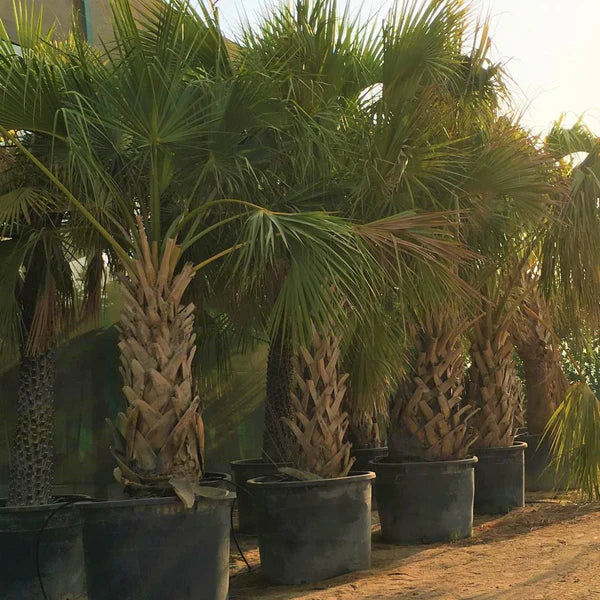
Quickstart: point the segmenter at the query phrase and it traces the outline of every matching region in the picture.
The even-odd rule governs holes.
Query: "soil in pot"
[[[79,598],[85,593],[85,583],[81,520],[79,510],[71,503],[91,499],[84,496],[61,497],[62,502],[40,506],[20,507],[7,507],[5,500],[0,500],[0,587],[2,600],[33,600]],[[41,591],[40,578],[46,595]],[[40,573],[38,577],[38,560]]]
[[[280,467],[290,463],[279,463],[267,462],[262,459],[243,459],[230,462],[237,497],[238,521],[238,530],[242,533],[252,535],[256,535],[256,521],[254,512],[253,501],[251,494],[246,483],[250,479],[270,475],[277,475],[279,466]]]
[[[199,498],[194,509],[186,509],[181,501],[175,497],[133,499],[81,504],[86,575],[89,600],[164,600],[168,598],[183,600],[226,600],[228,592],[229,547],[230,535],[230,513],[235,494],[229,493],[222,498]]]
[[[475,487],[474,510],[475,514],[505,514],[516,508],[523,507],[525,503],[525,468],[524,455],[527,444],[523,442],[515,442],[512,447],[482,448],[472,450],[478,459],[475,469]]]
[[[302,481],[285,481],[272,476],[260,477],[247,482],[254,501],[261,563],[266,579],[275,584],[302,584],[324,580],[341,574],[371,568],[371,486],[375,474],[368,472],[353,474],[342,478]]]
[[[451,461],[419,462],[389,462],[389,459],[373,459],[370,464],[377,475],[375,482],[375,494],[377,499],[383,539],[387,542],[402,544],[417,544],[444,541],[452,541],[471,536],[473,523],[474,468],[478,458],[472,457],[464,459]]]
[[[387,457],[388,453],[388,447],[379,447],[377,448],[359,448],[351,450],[351,455],[356,459],[352,467],[352,471],[355,472],[367,471],[371,470],[370,461],[375,458]],[[377,510],[377,504],[374,489],[372,487],[372,510]]]
[[[548,491],[563,490],[567,489],[568,474],[565,473],[557,477],[552,467],[552,454],[550,444],[547,438],[543,439],[541,434],[519,434],[516,439],[528,444],[525,450],[525,487],[526,491]]]

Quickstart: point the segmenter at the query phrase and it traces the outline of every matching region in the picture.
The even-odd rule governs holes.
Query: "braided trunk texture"
[[[470,403],[479,409],[472,423],[478,434],[477,446],[485,448],[494,447],[508,447],[513,445],[517,428],[522,422],[522,389],[514,358],[514,346],[507,327],[494,327],[491,316],[487,314],[473,325],[470,351],[472,362],[469,373],[469,383],[468,398]]]
[[[526,403],[525,411],[527,428],[530,434],[542,434],[550,418],[564,398],[568,387],[568,382],[562,367],[560,350],[554,342],[551,333],[545,325],[551,326],[551,319],[548,308],[542,298],[534,292],[525,301],[512,330],[516,348],[523,365],[525,377]]]
[[[336,337],[329,333],[320,336],[313,325],[313,341],[310,348],[300,347],[295,363],[295,371],[296,385],[291,395],[292,405],[295,412],[294,418],[285,420],[298,445],[298,456],[297,461],[299,468],[324,478],[344,477],[348,474],[355,459],[350,456],[351,444],[344,439],[349,422],[348,414],[342,409],[348,375],[338,376],[338,366],[340,355],[339,343]]]
[[[34,357],[24,356],[20,364],[17,400],[16,430],[11,447],[11,459],[7,501],[9,506],[22,506],[48,504],[52,499],[53,450],[55,362],[55,353],[50,351]]]
[[[476,413],[472,404],[463,402],[462,397],[464,386],[464,350],[461,343],[462,325],[448,315],[439,315],[428,320],[419,332],[412,332],[415,348],[412,374],[401,382],[393,399],[390,418],[389,454],[391,459],[400,460],[408,458],[431,461],[453,460],[465,457],[476,438],[469,427],[469,419]]]
[[[347,402],[348,409],[350,413],[350,421],[347,433],[347,439],[352,445],[353,449],[382,448],[381,430],[376,418],[371,415],[365,414],[358,411],[352,411],[352,402]]]
[[[182,478],[194,482],[199,481],[203,471],[204,431],[199,397],[195,393],[192,371],[192,363],[196,349],[194,327],[194,304],[182,302],[182,297],[195,274],[190,264],[186,264],[176,275],[175,266],[179,250],[173,240],[168,240],[161,258],[155,241],[150,247],[141,225],[142,255],[135,263],[137,274],[121,277],[124,306],[119,325],[119,343],[123,389],[127,404],[126,413],[119,413],[115,425],[123,442],[115,451],[118,467],[115,471],[115,477],[128,488],[168,488],[170,478]]]

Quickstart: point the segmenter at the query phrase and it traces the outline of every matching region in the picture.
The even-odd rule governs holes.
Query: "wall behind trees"
[[[55,38],[60,39],[67,37],[71,27],[73,11],[80,16],[80,24],[85,25],[84,29],[91,34],[90,41],[97,45],[101,39],[107,40],[111,37],[110,14],[110,0],[36,0],[35,5],[43,7],[44,25],[47,29],[54,23],[56,27],[55,32]],[[15,22],[13,14],[13,0],[0,0],[0,18],[14,42],[15,36]],[[129,0],[134,8],[142,6],[141,0]],[[83,19],[84,14],[87,19],[87,24]]]

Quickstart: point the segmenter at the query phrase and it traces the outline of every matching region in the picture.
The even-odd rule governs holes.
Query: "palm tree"
[[[564,129],[559,120],[546,139],[543,151],[560,166],[547,173],[554,186],[553,201],[549,206],[546,220],[528,234],[529,240],[520,259],[497,286],[504,288],[502,292],[495,291],[497,310],[487,318],[487,326],[492,333],[476,348],[479,378],[484,377],[489,365],[502,385],[496,385],[488,373],[489,390],[484,393],[493,399],[496,415],[488,420],[495,432],[491,432],[481,420],[480,425],[490,445],[509,445],[513,437],[519,410],[521,387],[516,375],[515,348],[523,362],[527,400],[525,415],[529,433],[541,434],[565,396],[569,385],[561,364],[562,349],[553,328],[556,321],[564,331],[571,331],[576,337],[583,324],[597,322],[597,302],[593,298],[598,282],[598,270],[592,242],[597,232],[596,200],[598,191],[595,176],[597,140],[579,121],[571,130]],[[586,158],[575,168],[566,160],[575,152],[585,152]],[[486,361],[484,343],[490,343],[494,351]],[[476,383],[472,390],[474,396],[481,397],[482,385]]]
[[[562,117],[555,124],[545,141],[545,147],[560,165],[560,175],[565,190],[563,202],[556,206],[556,213],[540,246],[538,262],[540,266],[534,291],[543,298],[543,306],[553,308],[548,313],[532,311],[538,328],[550,334],[554,351],[547,367],[556,377],[557,383],[550,379],[545,400],[533,402],[527,411],[527,418],[534,427],[541,428],[551,445],[556,475],[566,480],[568,486],[579,488],[591,498],[600,498],[600,456],[598,452],[600,400],[589,385],[582,359],[593,346],[592,342],[598,327],[598,299],[600,275],[596,241],[600,232],[598,172],[598,138],[580,120],[570,128],[564,127]],[[571,384],[564,376],[561,361],[565,353],[576,376]],[[561,393],[557,399],[551,392],[557,384]],[[561,342],[553,327],[554,325],[568,343]]]
[[[92,238],[82,247],[79,225],[70,211],[67,200],[9,141],[9,136],[2,136],[0,167],[0,244],[2,284],[0,299],[0,337],[4,352],[18,352],[20,358],[18,391],[16,401],[16,427],[10,450],[11,459],[7,504],[15,506],[48,504],[51,500],[54,454],[53,437],[55,346],[82,320],[97,314],[100,304],[104,267]],[[18,59],[22,64],[30,64],[36,54],[44,56],[52,45],[50,33],[42,30],[41,16],[28,10],[15,11],[21,55]],[[34,135],[26,133],[19,135],[20,144],[48,164],[59,164],[62,157],[54,155],[51,137],[41,131]],[[5,69],[11,60],[16,60],[12,44],[5,32],[0,31],[0,51]],[[83,277],[77,272],[76,263],[83,267]],[[37,107],[40,114],[45,107]]]
[[[337,210],[330,202],[344,194],[339,185],[332,185],[343,166],[336,151],[343,142],[337,125],[343,120],[344,103],[350,102],[372,83],[369,75],[375,58],[376,42],[365,35],[366,30],[350,17],[347,6],[344,14],[339,14],[336,0],[297,1],[294,6],[283,4],[270,13],[255,27],[245,28],[240,46],[246,69],[251,72],[265,73],[277,97],[291,98],[305,117],[306,130],[297,134],[314,142],[307,148],[309,160],[281,165],[272,178],[280,184],[278,192],[292,207],[309,206]],[[288,460],[294,450],[295,442],[283,420],[293,418],[291,393],[294,380],[293,367],[295,351],[290,342],[282,343],[283,332],[275,331],[269,345],[267,372],[263,454],[270,460]],[[329,137],[325,145],[318,139],[323,136]]]
[[[397,259],[392,267],[396,279],[409,279],[404,260],[410,256],[432,288],[437,287],[441,296],[456,283],[443,266],[442,247],[456,256],[457,248],[451,248],[441,236],[433,241],[429,227],[443,228],[447,223],[440,214],[419,215],[412,212],[412,206],[403,205],[401,209],[388,203],[386,185],[379,184],[383,178],[395,175],[377,172],[388,168],[389,160],[381,154],[383,146],[389,143],[399,123],[387,121],[376,95],[387,67],[382,39],[371,25],[362,26],[345,12],[338,14],[336,1],[297,2],[294,8],[284,7],[273,15],[269,15],[257,29],[246,32],[247,64],[254,70],[267,73],[281,94],[294,99],[304,115],[310,116],[311,154],[317,156],[319,162],[299,172],[282,171],[278,176],[289,202],[294,206],[337,211],[358,223],[379,222],[370,241],[381,246],[375,235],[387,227],[390,232],[401,225],[395,216],[401,211],[405,211],[399,245],[394,250]],[[363,420],[364,410],[381,409],[384,403],[382,380],[400,364],[402,334],[391,347],[380,344],[373,334],[387,310],[378,302],[369,319],[348,328],[346,332],[336,331],[336,338],[342,346],[342,364],[352,367],[348,393],[348,409],[356,424]],[[272,340],[267,381],[266,427],[263,447],[267,457],[285,459],[294,445],[282,423],[282,419],[290,419],[291,406],[290,387],[294,348],[282,346],[277,338]],[[417,130],[418,123],[407,124],[406,136],[416,136],[415,147],[426,155],[432,151]],[[318,154],[317,139],[326,135],[329,142],[326,154]],[[405,309],[409,295],[396,293],[393,301]],[[403,152],[399,137],[389,153]],[[423,263],[439,262],[437,271],[430,271]],[[433,105],[423,102],[419,109],[430,110]],[[364,350],[358,355],[352,351],[360,345]],[[373,147],[374,134],[382,147]],[[398,332],[403,326],[396,324],[391,331]],[[373,415],[365,415],[366,421],[373,421]],[[380,297],[390,298],[381,291]]]
[[[382,166],[367,180],[380,182],[379,198],[385,198],[393,211],[404,207],[459,211],[456,225],[458,238],[482,258],[472,266],[457,270],[471,287],[471,302],[448,300],[420,283],[412,292],[419,297],[437,298],[438,305],[416,306],[408,343],[410,368],[397,387],[392,401],[390,455],[400,457],[413,456],[430,460],[464,457],[475,438],[468,430],[478,405],[464,399],[465,332],[480,326],[479,312],[489,306],[483,284],[499,267],[506,241],[518,236],[519,227],[531,226],[545,212],[549,187],[546,181],[547,161],[536,151],[534,143],[519,127],[499,115],[500,102],[506,94],[502,69],[488,60],[490,43],[485,26],[471,34],[469,13],[461,2],[431,2],[421,8],[406,7],[396,15],[384,43],[386,58],[381,106],[376,123],[392,123],[372,138]],[[411,45],[429,50],[413,55],[404,50]],[[464,39],[475,38],[472,49],[466,49]]]

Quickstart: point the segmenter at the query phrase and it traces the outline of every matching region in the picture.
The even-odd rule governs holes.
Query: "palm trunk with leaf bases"
[[[350,417],[350,421],[347,433],[347,438],[354,449],[361,449],[382,448],[381,432],[379,424],[375,416],[357,411],[353,411],[349,409]],[[352,406],[352,402],[348,402],[348,406]]]
[[[392,401],[390,420],[389,451],[390,458],[400,461],[408,459],[428,461],[454,460],[466,457],[476,438],[469,426],[469,420],[476,414],[476,409],[463,401],[464,379],[464,350],[460,339],[465,327],[450,315],[439,315],[433,318],[428,318],[419,332],[415,331],[413,335],[415,350],[412,374],[400,383]]]
[[[186,264],[176,274],[175,267],[180,250],[172,239],[166,241],[164,251],[160,252],[156,241],[149,245],[143,228],[140,224],[142,254],[135,262],[137,273],[121,277],[124,306],[119,326],[120,369],[124,384],[123,391],[127,401],[127,410],[118,414],[115,425],[123,442],[114,451],[118,466],[115,470],[115,478],[132,492],[147,489],[154,492],[158,489],[170,490],[170,479],[184,479],[196,484],[203,474],[204,431],[199,397],[195,393],[192,371],[192,363],[196,349],[194,327],[194,305],[183,302],[182,298],[194,275],[192,265]]]
[[[551,318],[547,305],[541,296],[533,291],[523,303],[519,314],[511,330],[516,348],[523,365],[525,377],[526,405],[525,409],[526,425],[530,434],[542,434],[552,415],[564,398],[569,385],[562,367],[560,350],[547,326],[551,326]]]
[[[513,445],[517,429],[522,423],[522,386],[518,375],[514,354],[515,350],[508,328],[508,321],[499,326],[493,323],[491,311],[474,323],[471,330],[471,342],[470,353],[472,361],[469,372],[469,384],[467,398],[470,403],[479,410],[472,420],[472,424],[478,435],[477,445],[483,448],[502,447],[509,447]]]
[[[296,384],[291,395],[295,418],[285,420],[298,446],[297,465],[301,471],[323,478],[345,477],[349,472],[355,459],[350,456],[351,445],[345,438],[350,416],[342,410],[348,375],[339,376],[338,371],[340,354],[339,343],[335,336],[329,333],[320,336],[313,325],[313,339],[310,348],[300,347],[295,362],[295,374]]]
[[[294,376],[292,343],[288,340],[277,338],[270,344],[267,363],[265,413],[263,439],[263,457],[269,462],[289,462],[293,457],[295,445],[290,429],[285,425],[284,420],[293,418],[293,411],[291,399],[291,389]]]
[[[15,431],[10,450],[10,467],[7,500],[9,506],[47,505],[52,499],[52,490],[54,459],[54,395],[56,355],[52,347],[56,337],[68,320],[65,310],[70,305],[62,302],[54,277],[48,272],[47,257],[41,244],[36,244],[25,272],[25,278],[19,294],[24,339],[20,349],[21,361],[19,367]]]
[[[53,350],[37,356],[23,356],[19,370],[17,401],[16,429],[11,447],[11,459],[7,502],[9,506],[20,506],[48,504],[52,498],[52,478],[54,454],[53,433],[55,366],[55,354]]]

